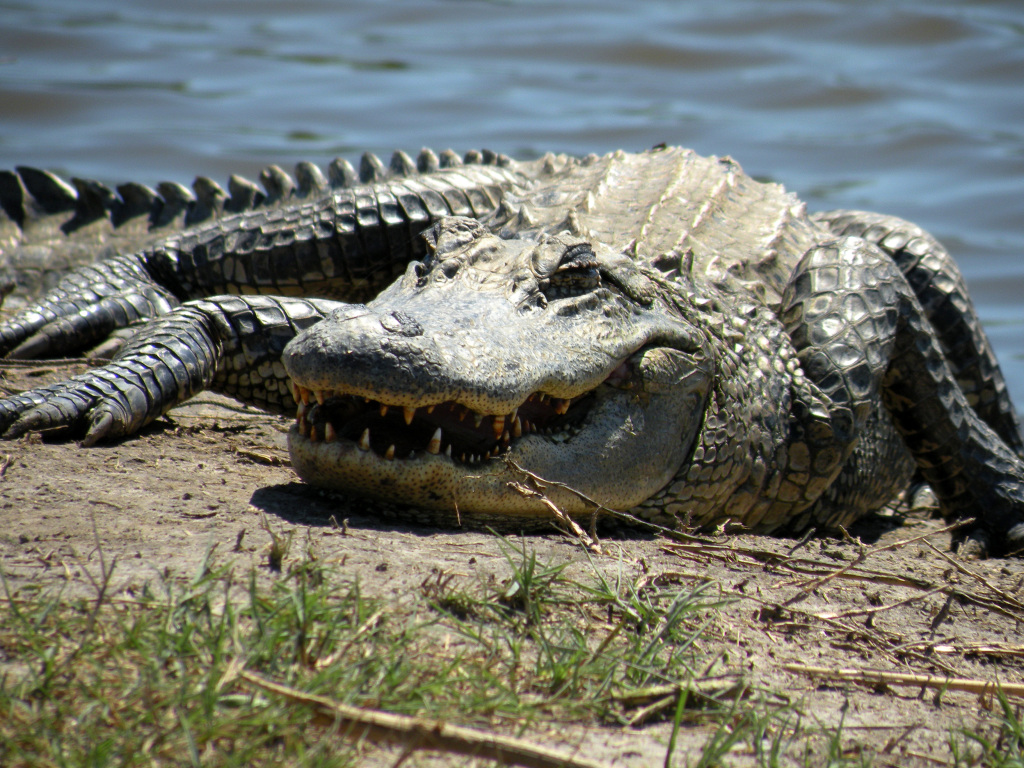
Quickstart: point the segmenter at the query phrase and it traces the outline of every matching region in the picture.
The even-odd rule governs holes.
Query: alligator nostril
[[[400,311],[395,311],[380,317],[380,324],[387,331],[409,337],[420,336],[424,333],[421,325],[411,317],[405,313]]]

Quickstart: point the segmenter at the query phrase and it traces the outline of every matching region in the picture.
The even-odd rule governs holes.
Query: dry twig
[[[840,612],[824,612],[815,614],[817,618],[824,619],[836,619],[864,615],[872,615],[897,608],[913,602],[918,601],[938,593],[946,593],[948,590],[944,587],[937,587],[925,593],[912,596],[900,601],[870,608],[856,609]]]
[[[595,525],[591,525],[591,534],[586,533],[575,521],[552,501],[543,491],[545,486],[550,486],[562,488],[595,505],[595,519],[602,507],[578,491],[563,483],[549,481],[523,468],[511,459],[505,459],[509,467],[522,474],[530,481],[533,487],[528,486],[522,483],[509,483],[513,489],[525,496],[537,498],[550,510],[557,521],[566,526],[581,544],[587,549],[595,554],[603,554],[600,544],[596,537]]]
[[[508,765],[517,765],[529,768],[605,768],[604,764],[543,747],[525,740],[430,720],[345,705],[324,697],[306,693],[243,670],[237,676],[256,687],[312,708],[322,724],[331,726],[340,734],[348,738],[396,744],[405,747],[408,752],[423,749],[487,758]]]
[[[883,546],[867,550],[862,548],[855,559],[830,574],[807,581],[800,586],[801,592],[808,592],[819,587],[832,579],[840,577],[866,560],[870,556],[883,552],[904,547],[908,545],[942,533],[946,533],[973,523],[974,519],[970,519],[957,522],[951,525],[910,538],[902,540]]]
[[[1006,695],[1024,696],[1024,684],[929,675],[887,672],[880,670],[866,670],[850,668],[834,669],[830,668],[792,664],[786,664],[782,667],[788,671],[816,677],[870,684],[880,683],[895,686],[930,688],[948,691],[961,691],[983,695],[990,695],[1001,691]]]
[[[969,576],[978,581],[993,593],[1014,608],[1024,611],[1024,604],[996,586],[983,576],[973,571],[957,560],[925,541],[924,544],[954,567],[959,573]]]
[[[770,610],[783,610],[800,616],[807,620],[806,624],[798,625],[802,628],[821,628],[824,623],[823,631],[833,638],[840,637],[846,642],[862,642],[873,648],[894,663],[901,663],[896,654],[919,661],[944,670],[952,677],[957,672],[938,658],[927,656],[913,649],[913,647],[901,642],[902,638],[874,627],[865,627],[835,618],[831,618],[789,605],[784,606],[745,595],[745,599],[760,604]]]
[[[241,448],[235,448],[236,455],[249,460],[255,463],[270,466],[284,466],[288,464],[288,459],[278,455]]]

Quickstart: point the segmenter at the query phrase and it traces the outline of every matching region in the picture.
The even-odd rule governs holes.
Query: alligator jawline
[[[386,460],[407,460],[421,458],[428,454],[446,456],[456,464],[472,466],[508,452],[518,438],[537,434],[550,440],[565,441],[575,434],[594,399],[594,389],[571,399],[555,398],[543,393],[533,393],[517,408],[506,414],[483,414],[454,401],[419,407],[391,405],[360,396],[336,395],[332,392],[306,390],[296,386],[293,391],[298,402],[296,424],[299,434],[312,443],[353,443],[366,454],[372,453]]]

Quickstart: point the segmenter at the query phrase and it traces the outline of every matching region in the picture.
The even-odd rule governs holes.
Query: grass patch
[[[218,562],[211,551],[192,579],[157,578],[133,595],[111,594],[116,564],[102,560],[89,597],[70,597],[60,592],[10,594],[5,581],[0,611],[0,766],[275,765],[348,766],[362,763],[369,747],[313,711],[298,693],[346,706],[468,726],[486,732],[522,737],[566,726],[642,727],[660,721],[666,734],[657,761],[666,765],[728,765],[738,750],[753,765],[819,765],[823,751],[806,746],[822,732],[804,727],[798,711],[748,690],[704,636],[724,598],[713,586],[684,587],[631,580],[623,569],[610,576],[595,566],[589,579],[568,579],[565,566],[541,562],[530,548],[505,541],[506,579],[491,581],[436,572],[400,601],[367,598],[358,583],[319,563],[310,547],[290,561],[285,546],[267,567],[242,573]],[[996,741],[965,733],[951,742],[959,765],[1021,766],[1022,728],[1018,712],[1003,698],[1005,729]],[[866,765],[860,757],[843,755],[841,728],[825,736],[828,765]],[[677,754],[677,736],[697,724],[708,733],[699,756]],[[249,672],[297,692],[292,698],[250,684]]]
[[[422,592],[448,634],[444,643],[458,655],[447,679],[460,681],[468,711],[523,725],[538,717],[637,725],[658,717],[671,717],[676,699],[687,694],[692,706],[706,706],[715,711],[742,692],[742,682],[719,668],[718,659],[705,657],[694,645],[702,633],[707,615],[724,601],[707,585],[691,589],[649,587],[643,590],[620,578],[612,583],[595,569],[593,582],[579,585],[563,577],[564,566],[541,565],[532,551],[505,546],[511,576],[502,585],[455,584],[450,577],[435,575],[423,583]]]
[[[964,766],[984,765],[993,768],[1024,768],[1024,720],[1020,706],[1014,706],[1003,693],[999,692],[996,698],[999,706],[1000,720],[999,728],[993,738],[973,731],[965,730],[951,737],[950,746],[957,768]]]
[[[191,581],[156,580],[130,598],[109,594],[115,565],[102,562],[92,598],[67,598],[61,593],[6,596],[0,630],[0,764],[7,766],[198,765],[351,765],[358,761],[359,748],[310,726],[310,711],[262,691],[238,678],[241,669],[340,703],[521,734],[539,720],[627,723],[642,711],[645,719],[672,715],[681,694],[713,713],[719,696],[735,696],[739,689],[694,647],[705,614],[719,599],[709,590],[634,589],[622,581],[579,585],[564,578],[563,567],[541,564],[529,549],[506,546],[510,577],[500,584],[463,583],[437,573],[403,606],[365,598],[357,582],[347,581],[309,557],[271,578],[254,570],[241,577],[230,567],[218,565],[211,552]]]

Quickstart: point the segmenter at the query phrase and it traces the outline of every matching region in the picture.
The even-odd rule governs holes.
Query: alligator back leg
[[[959,386],[976,412],[1018,455],[1024,455],[1024,450],[1019,421],[993,350],[968,295],[965,282],[955,262],[943,246],[926,231],[900,218],[867,212],[838,210],[819,214],[813,217],[838,236],[856,236],[875,244],[892,257],[913,289],[938,339]]]
[[[143,259],[138,254],[112,257],[95,265],[84,266],[67,275],[36,305],[17,313],[0,325],[0,353],[12,359],[26,359],[57,356],[74,351],[88,349],[102,341],[118,328],[125,328],[136,322],[165,313],[178,306],[181,302],[169,289],[152,280]]]
[[[51,386],[30,390],[0,401],[0,430],[8,439],[35,430],[42,431],[69,428],[84,435],[86,445],[129,435],[200,391],[210,389],[274,413],[295,413],[296,404],[291,385],[280,361],[283,348],[293,337],[343,304],[328,300],[250,296],[223,296],[188,303],[151,322],[128,343],[110,363]]]
[[[846,237],[810,250],[799,263],[784,294],[782,316],[807,378],[828,404],[840,467],[861,441],[872,439],[866,427],[877,414],[879,397],[922,474],[937,495],[943,512],[950,518],[976,518],[972,539],[1003,554],[1024,547],[1024,462],[974,410],[958,384],[938,338],[914,291],[893,259],[882,250],[860,238]],[[804,421],[813,422],[816,406],[812,404]],[[807,430],[798,418],[796,428]]]

